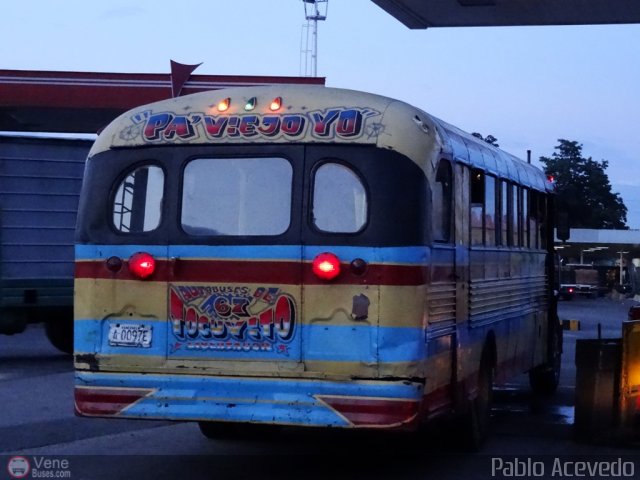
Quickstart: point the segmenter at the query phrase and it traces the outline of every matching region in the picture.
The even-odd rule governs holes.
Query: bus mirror
[[[556,228],[557,230],[556,235],[559,240],[563,241],[567,241],[570,237],[570,232],[568,212],[564,211],[560,211],[562,212],[557,212],[556,217]]]

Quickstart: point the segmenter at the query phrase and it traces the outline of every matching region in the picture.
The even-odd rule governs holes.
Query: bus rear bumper
[[[91,372],[76,372],[75,387],[75,411],[81,416],[158,419],[186,421],[215,421],[354,428],[401,428],[415,423],[419,413],[424,387],[421,383],[398,380],[390,381],[357,381],[343,382],[316,380],[207,376],[130,374],[114,374]]]

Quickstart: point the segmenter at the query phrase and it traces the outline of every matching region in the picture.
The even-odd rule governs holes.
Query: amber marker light
[[[225,98],[218,103],[217,108],[219,112],[224,112],[228,110],[230,106],[231,100],[230,98]]]
[[[282,105],[282,98],[280,97],[275,97],[271,102],[269,107],[271,111],[276,111],[280,109]]]

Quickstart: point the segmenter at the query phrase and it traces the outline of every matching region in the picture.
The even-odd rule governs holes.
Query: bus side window
[[[525,188],[521,188],[521,198],[520,219],[522,230],[521,236],[522,246],[526,248],[530,248],[529,226],[528,217],[528,212],[529,190]]]
[[[520,187],[512,183],[503,182],[502,185],[506,192],[503,196],[503,204],[506,209],[504,212],[503,217],[506,227],[506,236],[507,243],[503,244],[515,247],[522,246],[520,242],[520,235],[521,231],[520,220],[520,210],[521,208],[519,196]]]
[[[452,236],[451,232],[452,220],[453,182],[451,164],[445,160],[441,160],[439,164],[434,185],[432,189],[432,220],[434,241],[439,242],[448,243],[452,241]]]
[[[160,223],[161,217],[161,211],[164,189],[164,173],[160,167],[149,165],[138,168],[128,174],[119,185],[112,203],[112,217],[115,228],[120,232],[131,233],[149,232],[156,229]]]
[[[485,178],[485,244],[489,246],[495,246],[497,242],[496,232],[497,228],[496,203],[496,178],[490,175],[486,175]]]
[[[485,175],[481,170],[473,169],[471,176],[470,214],[471,232],[471,245],[484,245],[484,217]]]
[[[547,233],[546,229],[547,215],[547,200],[545,194],[539,194],[538,197],[539,202],[538,205],[538,218],[539,222],[538,227],[539,244],[541,249],[547,249]]]
[[[519,199],[520,193],[519,195],[520,189],[517,185],[513,184],[511,187],[511,204],[510,208],[511,218],[511,228],[512,238],[511,245],[515,247],[521,247],[521,239],[520,235],[521,231],[520,218],[520,209],[521,207]]]
[[[509,222],[510,224],[509,205],[510,205],[509,198],[509,184],[504,180],[500,182],[501,186],[500,191],[500,215],[501,221],[500,232],[500,245],[505,246],[509,245],[510,235]]]
[[[537,220],[538,198],[538,194],[533,190],[529,190],[528,212],[527,216],[528,220],[529,242],[529,247],[532,249],[538,249],[539,245],[538,240],[538,224]]]
[[[368,203],[366,190],[359,176],[351,169],[343,164],[335,163],[324,163],[315,171],[313,191],[313,225],[321,231],[332,233],[357,233],[366,225],[368,213]]]

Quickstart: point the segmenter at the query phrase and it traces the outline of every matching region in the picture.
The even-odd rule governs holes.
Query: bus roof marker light
[[[280,97],[275,97],[271,102],[269,107],[271,111],[276,111],[280,109],[282,105],[282,98]]]
[[[232,100],[228,97],[219,102],[217,106],[217,108],[219,112],[224,112],[228,110],[230,106],[231,101]]]
[[[340,259],[335,255],[328,252],[324,252],[317,255],[314,259],[312,265],[313,273],[319,278],[325,280],[334,280],[340,273]]]
[[[140,279],[146,279],[154,274],[156,265],[155,259],[149,253],[143,252],[137,252],[131,256],[128,263],[129,269],[132,274]]]
[[[257,104],[257,99],[256,97],[252,97],[246,102],[245,107],[244,107],[246,111],[250,111],[254,110]]]

